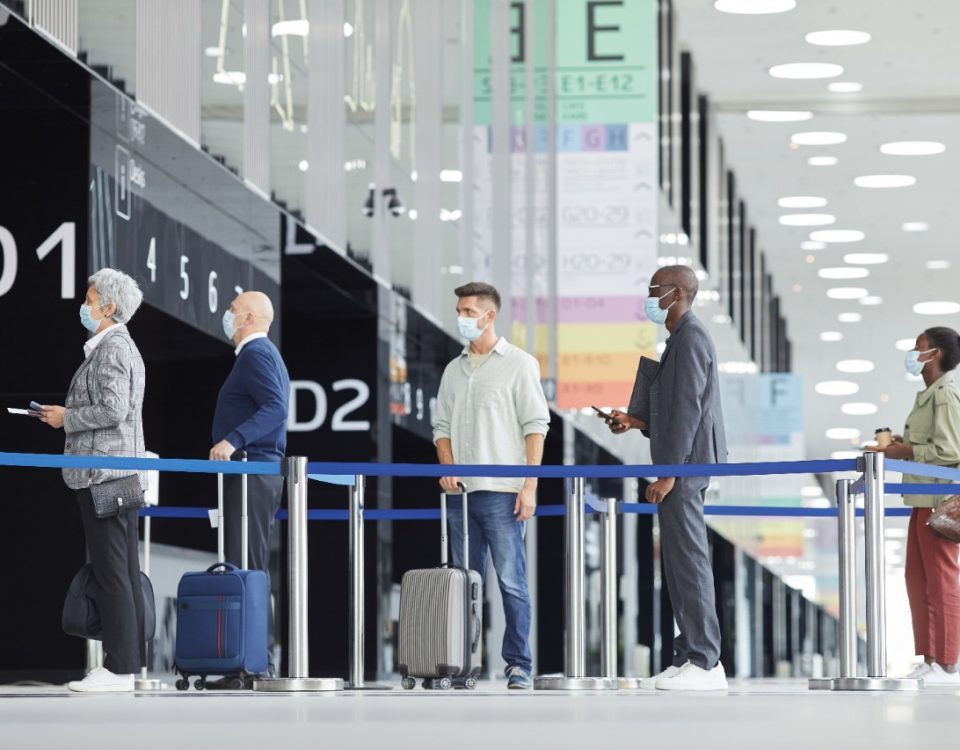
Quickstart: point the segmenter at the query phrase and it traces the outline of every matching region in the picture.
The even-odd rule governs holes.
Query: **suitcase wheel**
[[[240,677],[236,677],[231,679],[229,683],[229,689],[234,690],[243,690],[246,684],[244,678]]]
[[[414,678],[408,677],[403,677],[401,683],[402,689],[407,690],[411,690],[415,688],[416,682]]]
[[[466,688],[470,690],[475,690],[477,686],[477,679],[474,677],[468,677],[465,682]]]
[[[441,690],[449,690],[452,686],[452,681],[450,677],[444,677],[435,682],[436,687]]]
[[[206,687],[206,678],[199,678],[194,681],[194,686],[195,690],[200,691],[204,690]]]
[[[178,691],[185,691],[189,689],[189,680],[181,678],[176,681],[175,686]]]

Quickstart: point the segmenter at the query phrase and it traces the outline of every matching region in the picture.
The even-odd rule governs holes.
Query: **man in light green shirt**
[[[540,382],[539,364],[535,358],[497,335],[494,324],[501,305],[499,292],[488,284],[472,283],[456,289],[459,333],[469,342],[461,354],[448,365],[441,380],[433,422],[435,443],[440,464],[540,465],[550,416]],[[508,688],[519,689],[531,688],[532,657],[529,645],[531,607],[527,584],[524,540],[525,522],[535,513],[537,478],[490,478],[470,478],[464,482],[470,491],[469,528],[471,539],[469,568],[485,574],[488,548],[491,554],[503,598],[506,624],[502,652],[507,668]],[[462,534],[462,514],[457,507],[449,513],[450,537],[457,540]],[[459,477],[451,476],[440,479],[441,488],[448,493],[459,492]],[[453,544],[453,564],[464,567],[461,545]]]

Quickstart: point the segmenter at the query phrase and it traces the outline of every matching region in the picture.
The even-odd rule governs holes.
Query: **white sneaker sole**
[[[82,685],[69,682],[67,686],[70,691],[78,693],[118,693],[125,692],[134,693],[134,686],[110,686],[106,685],[100,686]]]
[[[712,682],[705,682],[693,683],[689,682],[677,684],[671,684],[670,679],[662,681],[658,681],[656,685],[656,690],[679,692],[704,692],[713,691],[720,692],[729,690],[727,681],[722,683]]]

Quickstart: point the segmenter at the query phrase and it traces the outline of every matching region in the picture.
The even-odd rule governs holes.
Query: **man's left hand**
[[[42,405],[38,418],[42,421],[48,424],[55,429],[59,429],[63,427],[64,423],[64,419],[65,407],[56,405]]]
[[[882,450],[886,458],[897,460],[910,460],[914,458],[914,454],[912,445],[900,442],[893,442]]]
[[[529,520],[535,514],[536,506],[536,487],[525,484],[517,496],[514,513],[518,522]]]
[[[233,455],[236,451],[236,448],[226,440],[222,440],[212,447],[209,454],[209,460],[216,461],[227,461],[231,460]]]
[[[662,503],[668,494],[673,490],[676,481],[675,478],[660,478],[647,487],[645,495],[647,501],[656,504]]]

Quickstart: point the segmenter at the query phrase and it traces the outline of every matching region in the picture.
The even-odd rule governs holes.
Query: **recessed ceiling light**
[[[836,380],[834,381],[824,381],[820,382],[815,385],[815,390],[819,395],[838,396],[842,396],[853,395],[859,391],[859,385],[853,382]]]
[[[889,255],[882,253],[851,253],[843,256],[843,262],[854,265],[875,265],[887,263],[889,260]]]
[[[816,251],[825,249],[827,247],[826,243],[818,241],[809,240],[801,242],[801,249],[809,251]]]
[[[836,221],[836,216],[829,214],[788,214],[780,216],[778,220],[781,225],[788,226],[822,226],[834,224]]]
[[[459,170],[445,169],[440,171],[440,178],[442,182],[454,183],[458,183],[462,181],[462,172]]]
[[[909,175],[867,175],[855,178],[854,182],[858,187],[869,188],[894,188],[911,186],[916,183],[916,178]]]
[[[246,73],[243,71],[218,71],[213,76],[213,82],[220,84],[241,86],[245,84],[246,78]]]
[[[925,222],[912,221],[914,222],[905,222],[901,224],[901,229],[906,232],[923,232],[929,230],[929,224]]]
[[[829,299],[844,300],[854,300],[859,299],[868,295],[868,290],[863,288],[847,287],[835,287],[827,290],[827,295]]]
[[[875,367],[874,362],[867,360],[852,359],[839,361],[836,366],[838,371],[846,373],[865,373],[873,371]]]
[[[760,122],[793,122],[806,121],[813,118],[813,111],[791,110],[747,110],[747,117],[752,120]]]
[[[864,231],[856,230],[844,230],[837,229],[833,230],[820,230],[812,232],[809,236],[810,240],[828,243],[849,243],[862,241],[865,237]]]
[[[853,30],[824,30],[807,33],[804,39],[810,44],[820,46],[850,46],[863,44],[869,42],[871,38],[870,34],[866,32]]]
[[[807,159],[807,165],[821,167],[825,166],[835,166],[838,162],[838,158],[834,156],[814,156]]]
[[[352,36],[354,32],[354,26],[348,22],[344,22],[343,27],[343,35],[348,38]]]
[[[888,155],[908,156],[923,155],[933,155],[941,153],[945,151],[946,147],[943,143],[932,141],[903,141],[886,143],[880,146],[881,153]]]
[[[734,14],[772,14],[790,11],[796,7],[796,0],[715,0],[714,7],[717,11]]]
[[[930,301],[926,302],[918,303],[913,306],[913,312],[922,315],[944,315],[955,314],[960,311],[960,304],[948,301]]]
[[[897,341],[895,345],[898,350],[906,352],[911,350],[915,348],[916,344],[915,339],[905,338]]]
[[[789,196],[778,199],[778,206],[782,208],[797,209],[805,209],[820,208],[826,206],[828,202],[826,198],[817,196]]]
[[[828,86],[828,90],[832,93],[858,93],[862,91],[863,85],[857,82],[831,82]]]
[[[831,343],[838,342],[843,340],[843,334],[838,331],[824,331],[819,334],[819,339],[823,342]]]
[[[828,131],[811,131],[796,133],[791,136],[791,142],[798,145],[807,146],[812,146],[835,145],[843,143],[847,140],[846,134],[840,132]]]
[[[875,295],[869,295],[871,296],[864,297],[859,300],[859,304],[865,306],[878,306],[883,304],[883,298]]]
[[[308,171],[309,167],[309,162],[306,160],[301,160],[298,164],[299,170],[304,172]]]
[[[860,313],[850,312],[846,312],[838,315],[838,321],[842,323],[857,323],[862,321],[862,316]]]
[[[926,262],[925,267],[929,270],[945,270],[951,268],[951,262],[947,260],[932,260]]]
[[[770,68],[768,72],[772,77],[784,79],[804,79],[802,80],[832,78],[839,77],[845,71],[841,65],[829,63],[814,63],[804,62],[777,65]]]
[[[204,50],[204,56],[214,58],[219,57],[220,53],[220,46],[214,46],[212,47],[206,47]]]
[[[816,262],[816,257],[813,255],[806,255],[805,260],[808,264],[812,264]]]
[[[854,416],[867,416],[877,413],[878,409],[878,405],[867,402],[851,402],[842,405],[841,410],[845,415]]]
[[[302,19],[288,20],[274,23],[271,29],[271,36],[276,37],[285,35],[306,37],[309,33],[309,21]]]
[[[819,278],[838,280],[836,279],[849,279],[866,278],[869,274],[869,270],[865,268],[845,267],[833,267],[831,268],[823,268],[818,271]]]
[[[852,440],[859,439],[861,435],[861,431],[856,428],[844,428],[837,427],[826,430],[825,434],[828,439],[837,440]]]

